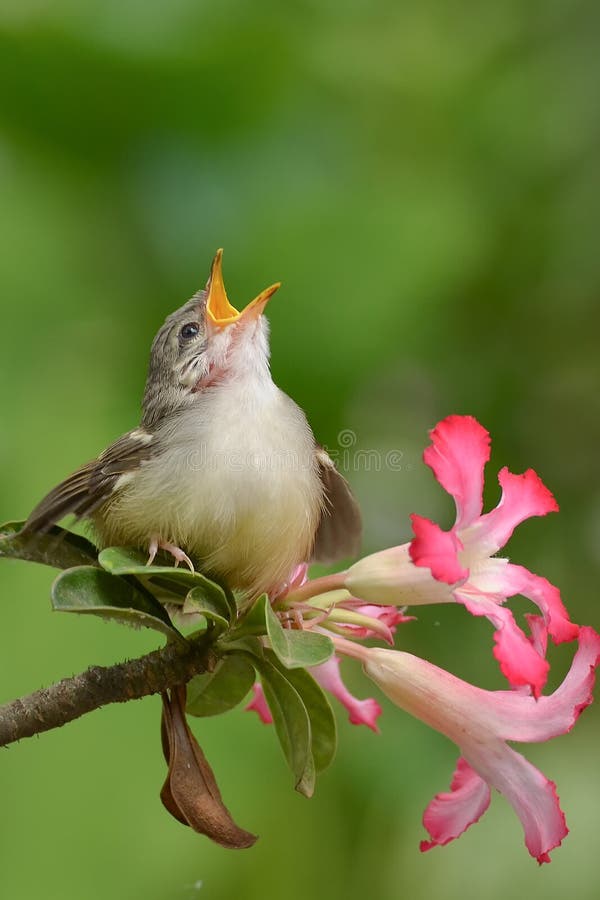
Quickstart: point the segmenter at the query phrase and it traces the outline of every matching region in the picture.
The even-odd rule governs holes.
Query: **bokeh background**
[[[274,279],[285,284],[270,308],[274,376],[305,408],[319,439],[335,450],[350,435],[351,449],[399,453],[399,470],[351,465],[348,474],[365,509],[365,551],[405,541],[411,510],[451,522],[451,505],[419,460],[430,426],[449,412],[474,413],[491,431],[495,441],[486,497],[496,502],[496,469],[535,467],[560,500],[561,513],[523,525],[510,545],[511,557],[559,584],[574,619],[597,626],[600,534],[599,443],[600,145],[598,5],[591,0],[408,2],[357,0],[173,0],[169,4],[148,0],[0,0],[0,360],[0,519],[22,518],[47,489],[137,421],[150,341],[165,315],[204,284],[215,248],[225,246],[225,277],[233,302],[244,303]],[[165,773],[158,739],[159,701],[154,698],[107,710],[1,753],[0,876],[2,896],[13,900],[245,898],[439,898],[528,896],[592,898],[598,897],[599,709],[588,710],[572,735],[525,751],[557,784],[572,834],[542,870],[527,856],[516,815],[497,794],[486,817],[453,845],[420,855],[421,813],[432,794],[447,787],[456,757],[453,745],[388,705],[377,736],[340,718],[340,755],[309,802],[295,794],[273,733],[244,710],[194,725],[237,820],[262,836],[255,849],[232,855],[182,827],[163,811],[157,796]],[[2,700],[8,700],[93,664],[109,664],[154,648],[157,637],[97,621],[51,614],[48,596],[52,571],[6,560],[0,567]],[[430,608],[402,630],[398,643],[486,687],[502,686],[491,655],[492,628],[457,609]],[[569,649],[555,655],[555,684],[569,662]],[[373,693],[358,673],[348,673],[358,694]]]

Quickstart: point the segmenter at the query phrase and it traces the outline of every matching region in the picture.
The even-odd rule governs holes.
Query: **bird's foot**
[[[173,556],[175,560],[175,568],[183,561],[193,574],[195,573],[194,565],[186,553],[180,548],[174,544],[166,541],[161,540],[157,535],[151,538],[149,546],[149,556],[146,565],[151,566],[159,549],[163,550]]]

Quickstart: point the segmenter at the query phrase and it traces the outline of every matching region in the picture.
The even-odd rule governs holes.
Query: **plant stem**
[[[299,603],[304,602],[312,597],[335,590],[345,589],[344,579],[345,581],[346,572],[342,571],[308,581],[304,584],[287,594],[282,602],[286,605],[289,603]]]
[[[0,746],[4,746],[24,738],[59,727],[83,715],[110,703],[125,702],[164,691],[178,684],[186,684],[192,677],[208,670],[212,662],[210,645],[204,638],[183,643],[173,642],[142,657],[107,667],[92,666],[84,672],[0,707]]]

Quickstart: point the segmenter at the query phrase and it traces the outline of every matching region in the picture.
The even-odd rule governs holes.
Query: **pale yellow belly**
[[[275,590],[286,581],[293,567],[309,558],[322,509],[322,488],[315,463],[280,457],[275,467],[262,464],[262,459],[232,461],[216,454],[190,463],[190,454],[174,450],[168,460],[160,459],[145,464],[94,520],[101,546],[135,546],[145,550],[154,534],[186,551],[200,570],[225,580],[230,587],[252,596]],[[264,458],[274,458],[271,450]]]

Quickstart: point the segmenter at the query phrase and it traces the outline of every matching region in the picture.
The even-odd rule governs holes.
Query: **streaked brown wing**
[[[318,447],[317,454],[321,479],[323,483],[326,506],[324,510],[316,533],[312,561],[328,564],[343,558],[358,555],[362,533],[362,526],[360,509],[347,482],[337,470],[333,462],[324,449]]]
[[[138,428],[122,436],[106,449],[98,458],[84,465],[58,485],[43,498],[30,514],[21,533],[43,532],[67,515],[74,515],[79,518],[88,516],[104,503],[110,496],[119,477],[138,468],[144,460],[148,459],[153,453],[153,440],[151,435],[142,429]]]

